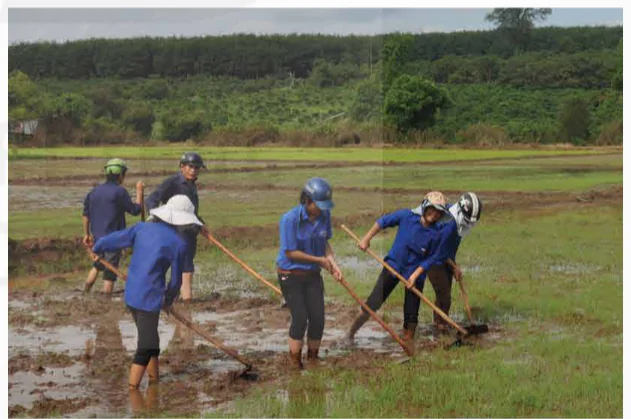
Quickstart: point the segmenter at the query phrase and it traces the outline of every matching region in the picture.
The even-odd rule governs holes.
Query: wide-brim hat
[[[157,208],[150,210],[150,215],[156,217],[169,224],[178,226],[194,224],[199,225],[203,225],[196,215],[194,206],[190,199],[185,195],[176,195],[169,199],[167,203]]]

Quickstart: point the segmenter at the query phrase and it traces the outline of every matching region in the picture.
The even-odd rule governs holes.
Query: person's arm
[[[410,276],[407,281],[406,288],[410,289],[414,287],[416,281],[425,271],[426,270],[422,267],[424,266],[419,266]]]
[[[165,202],[171,187],[172,178],[168,178],[160,184],[146,199],[145,202],[146,210],[149,211],[159,206],[161,202]]]
[[[359,247],[362,251],[366,251],[370,246],[370,242],[371,240],[381,229],[380,225],[376,222],[375,223],[372,227],[364,236],[360,241],[358,245]]]
[[[137,186],[136,199],[137,203],[133,203],[129,194],[126,189],[122,188],[119,195],[119,208],[124,211],[130,214],[135,216],[139,215],[142,209],[139,201],[141,200],[140,195],[138,192],[138,188]]]
[[[454,273],[454,277],[455,277],[457,281],[461,281],[463,275],[461,270],[459,266],[450,258],[448,258],[445,263],[451,268]]]
[[[93,240],[93,238],[90,233],[90,224],[89,217],[85,215],[82,215],[83,231],[83,237],[82,241],[83,245],[87,247],[91,247],[94,245]]]
[[[84,206],[82,215],[83,233],[83,237],[82,241],[83,245],[87,247],[91,247],[94,245],[92,235],[91,237],[90,230],[89,207],[89,200],[90,194],[88,193],[84,200]]]
[[[328,241],[327,241],[325,250],[325,254],[330,263],[332,268],[331,272],[334,278],[339,281],[343,280],[343,275],[336,261],[332,247]]]
[[[186,243],[178,247],[178,252],[177,256],[173,261],[171,267],[171,278],[165,292],[164,309],[168,311],[177,297],[178,297],[182,281],[182,267],[184,264],[185,256],[187,249]]]
[[[129,228],[111,233],[99,239],[93,247],[93,253],[113,252],[121,249],[130,247],[133,245],[137,229],[138,224],[137,224]]]
[[[366,251],[370,246],[370,242],[373,237],[381,230],[386,228],[393,227],[399,225],[402,217],[406,212],[408,210],[400,210],[390,213],[386,214],[376,220],[375,224],[372,227],[364,236],[360,241],[358,245],[362,251]]]
[[[281,248],[285,248],[285,254],[289,259],[300,262],[315,263],[317,264],[327,271],[331,271],[331,266],[329,260],[325,257],[319,257],[308,254],[298,249],[298,246],[296,238],[298,233],[297,221],[287,215],[286,215],[281,218],[280,227],[280,232]]]

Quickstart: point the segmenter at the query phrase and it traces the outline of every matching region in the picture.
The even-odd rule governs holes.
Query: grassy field
[[[274,160],[297,161],[374,161],[419,162],[490,159],[564,155],[578,155],[593,154],[598,151],[585,149],[565,150],[561,149],[539,150],[535,149],[515,150],[489,150],[469,149],[465,150],[443,149],[360,148],[296,148],[286,147],[270,148],[206,147],[191,144],[184,146],[180,145],[147,147],[87,147],[27,148],[13,149],[9,158],[18,159],[37,159],[54,157],[81,158],[100,156],[107,158],[119,157],[124,158],[175,158],[185,152],[195,148],[205,159],[218,160]],[[609,153],[612,151],[604,149],[601,153]]]
[[[210,159],[233,159],[245,167],[255,167],[261,159],[283,160],[374,161],[393,159],[403,162],[419,161],[419,165],[374,165],[307,169],[276,167],[260,172],[210,173],[200,176],[201,213],[213,230],[225,232],[225,244],[265,277],[275,281],[274,262],[277,250],[277,222],[281,214],[296,203],[301,184],[314,174],[329,179],[334,186],[335,220],[349,224],[357,234],[364,234],[381,212],[417,205],[426,189],[445,189],[453,202],[464,189],[478,191],[486,206],[482,219],[471,235],[465,238],[458,254],[477,321],[490,323],[501,332],[470,347],[419,352],[407,365],[380,360],[355,368],[335,368],[327,365],[261,385],[217,415],[256,417],[622,417],[622,237],[622,184],[622,154],[614,155],[548,157],[568,151],[391,150],[341,149],[323,150],[273,149],[211,150]],[[58,156],[71,157],[120,156],[141,159],[163,159],[183,151],[179,148],[144,149],[80,149],[24,150],[24,160],[10,160],[9,203],[9,236],[12,240],[79,237],[81,230],[80,215],[82,198],[99,179],[97,161],[38,160],[31,171],[32,157]],[[213,292],[229,280],[233,287],[275,298],[215,248],[201,247],[196,262],[199,268],[195,285],[197,296]],[[336,227],[332,244],[349,283],[362,298],[368,295],[380,270],[371,257],[358,251],[342,230]],[[397,288],[382,310],[388,323],[399,329],[404,291]],[[357,305],[340,285],[325,277],[326,299],[351,306]],[[373,239],[372,248],[383,255],[395,236],[390,229]],[[472,164],[466,162],[432,166],[428,161],[506,158],[516,159]],[[465,322],[461,299],[454,285],[452,310],[454,319]],[[46,177],[87,176],[66,184],[46,183]],[[11,184],[11,180],[31,178],[33,171],[39,171],[41,179],[25,185]],[[149,190],[165,177],[161,175],[144,178]],[[431,311],[422,305],[420,322],[430,323]],[[61,163],[62,171],[43,172],[42,167]],[[137,179],[131,171],[125,186],[131,189]],[[150,161],[136,160],[137,167],[151,166]],[[433,292],[428,284],[424,293],[433,301]],[[605,194],[592,200],[585,198],[598,193]]]

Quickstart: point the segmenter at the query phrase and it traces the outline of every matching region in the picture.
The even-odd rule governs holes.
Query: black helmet
[[[191,164],[197,166],[201,168],[206,168],[206,167],[201,157],[198,153],[192,152],[187,152],[182,155],[182,156],[180,160],[180,165]]]
[[[472,192],[467,192],[462,195],[459,200],[457,204],[465,219],[469,222],[477,222],[480,218],[482,210],[482,201],[478,198],[476,194]]]
[[[304,186],[301,194],[308,197],[322,210],[328,210],[333,208],[334,204],[332,200],[332,189],[326,180],[318,177],[315,177],[308,180]]]

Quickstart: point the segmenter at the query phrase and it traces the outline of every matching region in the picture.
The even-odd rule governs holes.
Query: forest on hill
[[[271,143],[298,145],[337,145],[349,142],[444,143],[479,145],[501,145],[519,142],[535,143],[614,144],[622,143],[622,27],[532,28],[527,39],[519,41],[501,30],[469,32],[417,34],[396,33],[376,36],[288,35],[258,36],[243,34],[217,37],[171,38],[93,39],[62,43],[47,42],[14,44],[9,47],[9,123],[13,128],[23,121],[40,121],[34,137],[11,134],[12,143],[46,145],[65,143],[90,144],[196,140],[219,145],[249,145]]]

